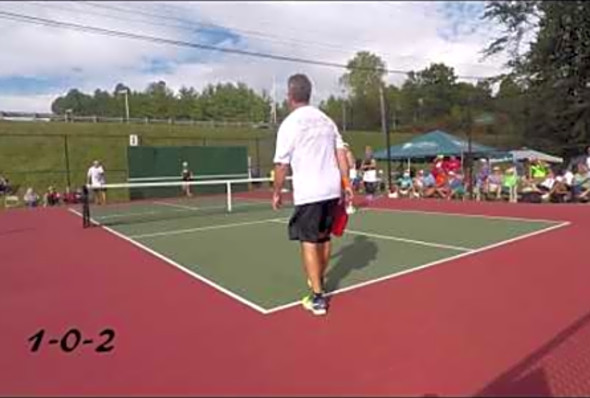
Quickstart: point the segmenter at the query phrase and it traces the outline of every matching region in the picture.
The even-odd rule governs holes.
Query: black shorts
[[[295,211],[290,220],[288,228],[289,236],[289,240],[297,240],[302,242],[323,243],[330,241],[331,232],[334,219],[335,210],[339,202],[339,199],[331,199],[329,200],[306,204],[295,207]]]
[[[375,182],[364,182],[366,194],[375,194],[377,183]]]

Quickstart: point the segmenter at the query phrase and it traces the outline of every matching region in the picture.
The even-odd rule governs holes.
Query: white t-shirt
[[[564,175],[565,182],[566,184],[571,186],[573,182],[574,178],[574,174],[570,171],[568,170]]]
[[[370,170],[366,170],[363,175],[363,179],[365,182],[374,183],[378,181],[377,174],[377,170],[372,169]]]
[[[104,184],[105,183],[104,170],[102,166],[101,165],[97,166],[94,166],[94,165],[89,168],[87,176],[90,178],[92,187],[93,186],[100,186]]]
[[[541,184],[541,185],[550,190],[552,189],[554,184],[555,184],[555,179],[550,177],[547,177]]]
[[[334,122],[320,110],[312,106],[308,105],[296,109],[284,120],[278,129],[274,162],[281,164],[290,164],[293,173],[292,178],[294,201],[294,205],[300,205],[338,198],[341,196],[341,176],[336,157],[336,149],[344,149],[344,144],[342,138]]]

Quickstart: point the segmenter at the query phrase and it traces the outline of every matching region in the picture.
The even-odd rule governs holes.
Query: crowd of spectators
[[[438,156],[423,167],[406,167],[392,173],[393,185],[387,193],[388,198],[437,198],[449,200],[454,199],[465,200],[472,188],[475,200],[522,202],[588,202],[590,198],[590,148],[588,148],[586,155],[574,160],[565,167],[558,164],[550,164],[540,159],[534,158],[512,163],[494,163],[487,159],[483,158],[476,161],[473,168],[473,177],[469,179],[468,172],[464,167],[461,159],[455,156]],[[364,193],[372,197],[375,183],[385,193],[385,183],[382,170],[377,172],[377,181],[368,185],[363,176],[363,167],[372,156],[368,150],[360,163],[361,167],[352,175],[357,192]]]

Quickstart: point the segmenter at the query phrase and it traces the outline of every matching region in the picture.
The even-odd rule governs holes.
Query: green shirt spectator
[[[516,186],[518,182],[518,178],[517,174],[513,172],[514,173],[506,173],[503,177],[503,186],[511,188]]]
[[[545,165],[539,162],[535,162],[530,165],[531,175],[533,179],[543,179],[547,177],[548,171]]]

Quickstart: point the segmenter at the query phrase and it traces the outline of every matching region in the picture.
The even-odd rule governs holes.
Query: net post
[[[231,181],[227,181],[226,183],[227,201],[227,208],[228,212],[231,212],[232,210],[232,197],[231,199],[232,194]]]

